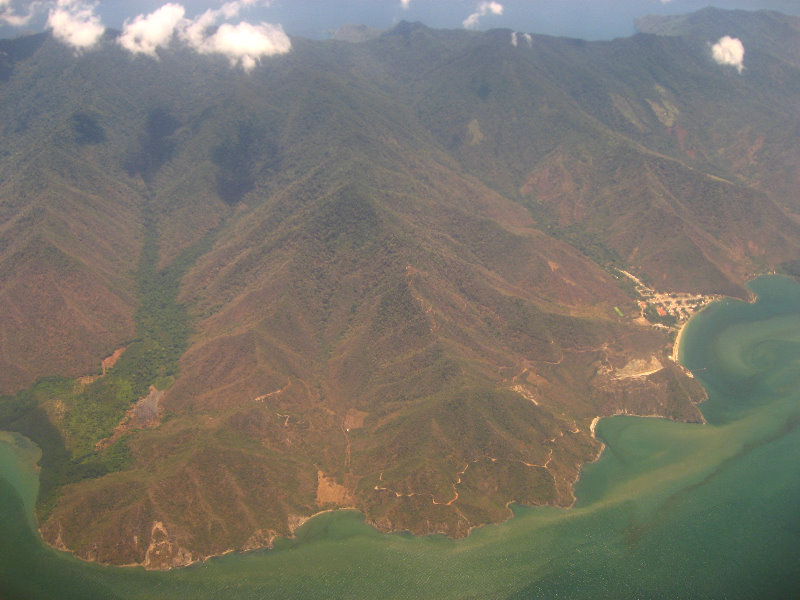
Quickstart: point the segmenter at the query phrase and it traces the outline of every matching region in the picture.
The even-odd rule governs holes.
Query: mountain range
[[[642,318],[641,286],[664,293],[748,298],[744,282],[758,272],[797,270],[800,256],[800,19],[776,13],[706,10],[691,15],[642,19],[634,37],[595,43],[497,30],[483,32],[434,30],[408,21],[356,41],[291,39],[292,50],[243,73],[218,56],[197,54],[177,44],[153,58],[128,55],[108,32],[98,49],[77,54],[46,33],[0,41],[0,388],[0,428],[23,432],[44,449],[37,517],[45,540],[89,560],[167,569],[231,551],[268,546],[322,509],[357,508],[380,530],[465,536],[473,527],[509,518],[511,502],[569,507],[580,468],[602,451],[590,428],[595,417],[627,412],[699,422],[703,389],[671,358],[675,330]],[[725,35],[745,49],[738,63],[714,59]]]

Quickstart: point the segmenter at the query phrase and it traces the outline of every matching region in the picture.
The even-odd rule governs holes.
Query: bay
[[[600,460],[585,467],[576,488],[577,503],[572,509],[514,507],[516,517],[503,524],[476,529],[467,539],[454,541],[440,536],[384,535],[365,525],[358,512],[344,511],[319,515],[298,530],[296,539],[279,541],[275,549],[225,556],[172,572],[146,572],[141,568],[112,568],[83,562],[43,544],[34,529],[32,511],[38,481],[35,468],[39,450],[19,435],[0,433],[0,599],[70,598],[265,598],[751,598],[794,598],[800,579],[800,286],[792,279],[769,275],[749,284],[758,299],[754,304],[727,299],[712,304],[689,322],[680,349],[680,359],[709,390],[709,400],[701,406],[708,423],[701,425],[625,416],[601,419],[595,431],[607,446]]]

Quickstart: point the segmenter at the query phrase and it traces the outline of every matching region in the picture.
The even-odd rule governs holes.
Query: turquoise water
[[[383,535],[364,525],[359,515],[351,511],[321,515],[300,529],[296,540],[282,540],[274,550],[231,555],[163,574],[87,564],[42,545],[30,523],[37,482],[33,467],[39,451],[20,437],[0,433],[0,599],[45,598],[194,598],[362,598],[727,598],[796,598],[800,587],[800,286],[788,278],[766,277],[750,284],[760,298],[754,305],[726,299],[714,304],[690,321],[681,347],[681,359],[705,385],[711,397],[702,406],[708,425],[682,424],[659,419],[616,417],[600,420],[596,433],[608,444],[600,461],[586,466],[576,490],[578,501],[573,509],[517,508],[515,518],[503,524],[476,529],[466,540],[453,541],[440,536]]]

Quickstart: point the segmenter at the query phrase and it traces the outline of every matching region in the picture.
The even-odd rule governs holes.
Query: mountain
[[[707,35],[675,26],[665,33],[597,43],[510,32],[439,31],[406,22],[358,43],[293,39],[291,53],[270,58],[249,74],[176,45],[155,59],[129,56],[108,33],[100,50],[75,54],[47,35],[0,41],[0,390],[0,427],[26,433],[44,449],[38,515],[43,538],[86,559],[166,569],[232,550],[267,546],[322,509],[354,507],[379,529],[465,536],[473,526],[510,518],[510,502],[569,506],[581,465],[597,457],[601,447],[590,431],[593,418],[622,412],[700,421],[701,387],[670,359],[675,330],[644,319],[632,276],[658,292],[746,298],[745,279],[798,259],[798,64],[747,40],[744,70],[713,62]],[[793,40],[782,14],[724,13],[741,31],[778,32]]]
[[[755,12],[723,10],[709,7],[702,10],[684,15],[649,15],[636,20],[636,27],[639,32],[667,36],[691,37],[713,42],[724,36],[733,36],[742,41],[747,49],[747,55],[756,51],[760,54],[789,63],[794,66],[800,65],[800,45],[796,37],[800,29],[800,17],[765,10]]]

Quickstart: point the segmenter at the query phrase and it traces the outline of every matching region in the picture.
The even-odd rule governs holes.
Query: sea
[[[662,419],[619,416],[599,420],[595,433],[606,445],[600,460],[585,466],[576,488],[577,503],[570,509],[514,506],[514,517],[504,523],[475,529],[466,539],[381,533],[366,525],[355,510],[320,514],[298,530],[295,539],[278,540],[274,549],[231,554],[168,572],[149,572],[137,567],[107,567],[81,561],[42,543],[32,514],[38,485],[36,466],[40,450],[18,434],[0,433],[0,600],[67,599],[338,599],[703,599],[787,599],[800,597],[800,286],[794,279],[769,275],[749,282],[756,302],[725,299],[713,303],[689,320],[679,348],[679,359],[707,389],[710,398],[700,406],[707,424],[685,424]]]

